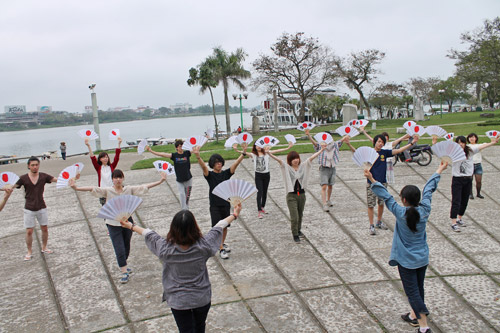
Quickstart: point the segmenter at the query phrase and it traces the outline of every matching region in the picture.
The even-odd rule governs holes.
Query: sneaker
[[[383,230],[388,230],[388,228],[382,221],[378,221],[376,224],[376,227]]]
[[[470,194],[469,199],[470,200],[474,200],[474,198],[473,194]]]
[[[261,211],[263,214],[268,214],[268,212],[263,209],[265,208],[262,208]]]
[[[226,244],[224,242],[223,247],[223,249],[228,253],[232,252],[231,251],[230,247]]]
[[[451,225],[452,230],[456,232],[460,232],[461,231],[460,228],[458,224],[455,224]]]
[[[418,321],[415,317],[415,319],[411,319],[410,317],[410,313],[406,313],[406,314],[400,316],[406,322],[410,324],[410,325],[414,327],[418,327],[419,325]]]
[[[323,211],[325,212],[329,212],[329,209],[328,204],[324,204],[323,207]]]
[[[376,231],[374,225],[370,225],[370,235],[376,235]]]
[[[297,244],[298,242],[299,244],[300,240],[299,236],[295,236],[294,234],[293,239]]]
[[[263,214],[260,210],[258,213],[258,217],[259,219],[263,219]]]
[[[134,271],[130,268],[127,268],[127,272],[130,276],[133,272]]]
[[[121,276],[120,282],[121,284],[125,284],[128,283],[129,279],[129,273],[122,273],[122,278]]]
[[[225,249],[221,249],[220,252],[220,258],[223,259],[228,259],[229,257],[229,255]]]
[[[416,332],[419,333],[432,333],[431,329],[429,328],[428,327],[425,331],[421,331],[419,327]]]
[[[305,237],[305,235],[300,231],[299,230],[298,236],[301,237]]]
[[[328,200],[327,203],[328,206],[332,207],[333,205],[333,204],[331,200]]]
[[[485,197],[480,194],[477,194],[477,196],[476,197],[481,199],[485,199],[483,198]]]
[[[466,225],[464,224],[466,223],[461,220],[461,219],[457,219],[456,222],[456,224],[460,226],[461,227],[465,227]]]

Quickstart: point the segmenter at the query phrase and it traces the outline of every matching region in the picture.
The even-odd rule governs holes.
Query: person
[[[226,170],[222,170],[225,162],[221,155],[217,154],[211,155],[208,163],[212,171],[210,171],[200,156],[200,147],[198,146],[193,147],[192,152],[196,157],[205,178],[209,186],[209,198],[211,222],[212,227],[216,225],[220,220],[224,219],[230,215],[230,203],[212,193],[215,187],[224,181],[230,179],[234,174],[238,166],[246,155],[247,143],[242,144],[243,151],[236,161]],[[230,247],[225,242],[228,230],[226,228],[223,230],[222,241],[220,244],[219,254],[221,259],[229,259]]]
[[[176,177],[177,186],[179,191],[179,196],[181,207],[181,209],[189,210],[189,201],[192,189],[192,175],[190,169],[190,161],[191,151],[182,149],[183,141],[179,139],[175,141],[175,146],[176,152],[172,153],[165,153],[153,151],[150,146],[146,146],[146,150],[157,156],[169,158],[173,161]]]
[[[484,196],[481,195],[482,179],[483,172],[482,165],[482,156],[480,151],[473,155],[473,175],[476,182],[476,197],[484,200]],[[480,146],[478,136],[474,133],[470,133],[467,137],[468,146],[472,148]],[[474,196],[471,188],[469,199],[473,200]],[[472,187],[472,181],[471,184]]]
[[[291,230],[293,239],[296,243],[300,243],[300,237],[304,237],[304,235],[301,231],[303,215],[306,199],[305,190],[307,189],[312,163],[311,165],[312,160],[320,155],[326,148],[326,146],[322,146],[320,150],[315,153],[303,162],[302,164],[300,156],[296,151],[289,152],[287,156],[287,162],[286,164],[271,153],[269,153],[270,157],[278,162],[281,170],[286,193],[286,200],[290,215],[291,225]]]
[[[218,252],[222,240],[223,230],[239,217],[241,209],[241,203],[234,208],[234,213],[221,220],[203,236],[194,216],[191,211],[181,210],[172,219],[169,231],[165,239],[151,229],[144,229],[125,220],[121,221],[122,227],[142,235],[149,250],[161,260],[162,266],[163,301],[167,302],[175,319],[179,332],[205,332],[206,320],[211,304],[211,286],[206,261]]]
[[[16,183],[15,187],[18,188],[24,186],[25,194],[24,219],[24,226],[26,230],[26,234],[25,236],[27,248],[27,253],[24,257],[25,262],[32,259],[32,251],[33,233],[35,225],[35,219],[39,222],[42,235],[42,247],[41,252],[47,254],[53,253],[54,252],[47,247],[48,239],[48,216],[47,209],[43,196],[45,184],[57,182],[57,178],[45,173],[39,172],[40,160],[36,157],[33,156],[29,158],[27,163],[29,171],[27,174],[22,175]]]
[[[345,135],[341,140],[333,141],[327,145],[324,143],[320,144],[314,140],[310,133],[310,129],[306,129],[305,133],[313,145],[315,150],[318,151],[325,145],[326,147],[318,157],[320,178],[321,194],[323,211],[329,212],[329,207],[333,206],[331,199],[332,190],[335,183],[336,171],[336,166],[339,162],[339,150],[345,139]]]
[[[0,203],[0,211],[2,211],[6,204],[10,196],[13,191],[13,189],[9,187],[5,187],[1,189],[0,190],[1,191],[5,191],[4,197]]]
[[[254,143],[252,148],[252,152],[249,154],[252,159],[254,167],[255,175],[255,182],[257,190],[257,198],[258,218],[261,219],[268,213],[265,209],[265,205],[267,200],[267,194],[270,181],[269,161],[269,157],[270,147],[266,146],[265,148],[259,147]],[[293,142],[289,142],[288,148],[277,149],[272,151],[272,153],[276,153],[285,151],[289,149],[293,146]],[[233,145],[234,150],[240,153],[244,152],[237,150],[237,144]]]
[[[120,195],[134,195],[138,196],[146,194],[150,188],[154,187],[163,183],[166,179],[166,173],[160,173],[161,178],[159,181],[144,185],[134,186],[124,186],[124,182],[125,178],[123,172],[119,169],[115,169],[112,174],[113,187],[77,187],[75,180],[70,180],[69,185],[76,191],[86,191],[99,198],[111,199]],[[120,283],[124,284],[128,282],[133,269],[127,268],[127,262],[130,252],[130,245],[132,233],[130,230],[122,228],[120,222],[106,219],[106,224],[108,231],[114,250],[117,262],[121,272],[121,276]],[[129,221],[133,223],[132,217],[129,217]]]
[[[452,182],[451,186],[452,196],[452,202],[450,211],[451,225],[452,231],[459,232],[461,231],[460,227],[466,227],[465,223],[462,219],[467,207],[472,186],[473,167],[473,156],[482,150],[499,142],[499,137],[491,138],[491,143],[485,143],[473,148],[467,146],[467,139],[463,136],[457,136],[454,141],[459,144],[465,153],[466,159],[452,163]],[[432,141],[434,145],[437,141],[437,137],[434,137]]]
[[[238,126],[237,131],[238,134],[242,133],[242,130],[241,126]]]
[[[374,149],[379,155],[379,156],[372,166],[370,170],[373,175],[374,179],[387,186],[387,180],[386,176],[387,172],[386,162],[386,158],[391,157],[400,153],[411,147],[413,143],[410,143],[398,149],[383,149],[383,147],[386,143],[386,137],[380,134],[374,137],[373,142]],[[368,178],[366,187],[369,224],[369,231],[370,235],[376,235],[375,227],[386,231],[388,228],[382,221],[382,219],[384,208],[382,199],[377,199],[370,187],[371,183]],[[377,216],[377,222],[374,226],[374,208],[377,202],[378,203]],[[349,138],[345,142],[350,148],[353,153],[357,150],[350,144]],[[415,136],[413,142],[415,145],[418,141],[418,136]]]
[[[67,149],[65,142],[61,142],[60,144],[61,156],[63,160],[66,160],[66,147]]]
[[[436,172],[428,180],[423,190],[422,197],[419,188],[413,185],[407,185],[400,191],[400,196],[403,206],[399,205],[389,193],[383,184],[377,181],[367,169],[364,174],[371,183],[371,188],[375,195],[384,201],[389,211],[393,213],[396,218],[396,223],[393,236],[389,265],[398,267],[400,277],[412,311],[403,315],[402,319],[415,327],[420,326],[420,332],[431,332],[427,322],[428,310],[425,303],[424,282],[426,269],[429,263],[429,250],[427,242],[426,226],[431,210],[431,201],[433,192],[437,189],[442,171],[446,169],[448,163],[442,161]]]

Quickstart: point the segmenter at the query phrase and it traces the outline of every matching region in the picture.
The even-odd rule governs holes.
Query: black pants
[[[201,333],[205,332],[206,320],[211,304],[210,302],[207,305],[197,308],[185,310],[178,310],[171,308],[171,311],[173,315],[177,325],[180,333]]]
[[[468,203],[472,187],[472,177],[452,177],[452,182],[451,186],[452,194],[452,202],[450,214],[450,218],[454,219],[457,218],[457,215],[464,216]]]
[[[106,224],[112,243],[117,261],[119,267],[127,266],[127,260],[129,256],[130,252],[130,246],[131,238],[133,233],[130,229],[124,228],[120,226],[114,226]],[[127,220],[133,223],[133,219],[131,217]]]
[[[270,181],[270,174],[269,172],[265,173],[257,173],[256,171],[255,176],[255,180],[256,188],[258,189],[257,196],[257,207],[259,211],[263,209],[265,206],[267,198],[267,194],[268,188]]]
[[[429,312],[425,305],[424,288],[424,282],[427,265],[416,269],[408,269],[398,264],[398,270],[401,278],[405,293],[407,296],[411,307],[415,313],[417,319],[420,319],[422,313],[428,316]]]

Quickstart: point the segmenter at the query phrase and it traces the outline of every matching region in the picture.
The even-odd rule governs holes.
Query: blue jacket
[[[387,207],[396,216],[396,224],[393,236],[393,241],[389,263],[392,266],[400,265],[408,269],[416,269],[429,264],[429,249],[427,244],[426,227],[427,221],[430,214],[432,194],[436,189],[440,179],[440,174],[435,173],[428,180],[424,188],[420,204],[416,208],[420,215],[420,220],[417,226],[417,232],[413,232],[408,228],[405,215],[408,208],[399,205],[380,182],[373,183],[371,187],[374,193],[379,197],[383,199]]]

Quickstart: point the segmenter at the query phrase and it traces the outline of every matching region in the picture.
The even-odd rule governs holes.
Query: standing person
[[[398,267],[400,277],[412,311],[403,315],[402,319],[415,327],[420,326],[419,332],[431,332],[427,322],[427,316],[429,312],[425,304],[424,289],[425,272],[429,263],[429,251],[426,233],[426,226],[431,210],[431,201],[433,192],[437,189],[442,171],[446,169],[448,163],[442,161],[436,172],[429,179],[424,187],[422,198],[419,188],[413,185],[406,185],[401,191],[400,196],[403,206],[399,205],[389,193],[383,184],[377,181],[367,169],[364,174],[371,183],[371,188],[375,195],[383,200],[388,208],[395,216],[396,220],[389,264]]]
[[[398,149],[382,149],[386,143],[386,137],[380,134],[374,137],[373,142],[374,149],[379,155],[379,156],[372,166],[370,171],[375,179],[386,186],[387,186],[386,172],[387,173],[386,159],[402,152],[411,147],[413,143],[410,143]],[[377,198],[371,189],[371,182],[368,178],[366,187],[369,224],[370,224],[369,229],[370,235],[376,235],[375,227],[385,230],[389,228],[382,222],[382,218],[384,209],[383,200]],[[377,224],[374,226],[374,208],[377,202],[378,203],[377,216]],[[351,151],[355,152],[355,148],[350,144],[349,138],[344,142],[350,147]],[[418,136],[414,137],[413,144],[418,143]]]
[[[5,191],[4,197],[0,203],[0,211],[2,211],[6,204],[10,196],[13,191],[13,189],[11,188],[6,188],[4,189],[0,189],[0,191]]]
[[[473,175],[476,182],[476,197],[484,200],[484,196],[480,195],[482,184],[482,177],[483,173],[482,164],[482,156],[480,151],[473,155]],[[478,136],[474,133],[470,133],[467,137],[468,146],[472,148],[478,147],[480,146]],[[470,199],[474,199],[474,197],[471,186]],[[472,181],[470,185],[472,186]]]
[[[264,148],[259,147],[254,143],[252,150],[249,154],[252,159],[254,167],[255,175],[255,182],[257,190],[257,198],[258,218],[262,219],[264,214],[267,214],[265,207],[266,202],[267,198],[268,187],[270,182],[269,159],[269,152],[276,153],[285,151],[289,149],[293,146],[293,142],[289,142],[289,146],[286,148],[278,149],[271,151],[269,146]],[[233,147],[233,149],[240,153],[244,153],[236,149],[236,143]]]
[[[118,169],[115,169],[112,174],[113,187],[77,187],[75,181],[71,180],[68,185],[76,191],[86,191],[99,198],[111,199],[120,195],[134,195],[138,196],[146,194],[150,188],[157,186],[164,182],[166,178],[166,173],[160,173],[161,179],[156,182],[144,185],[134,186],[124,186],[124,175],[122,171]],[[118,265],[122,274],[119,282],[123,284],[129,282],[129,276],[133,271],[127,267],[127,262],[130,252],[130,243],[133,232],[128,229],[122,228],[120,222],[107,219],[106,224],[108,231],[114,250]],[[129,221],[133,223],[132,217],[129,217]]]
[[[173,162],[174,167],[176,176],[176,180],[179,192],[179,197],[181,205],[181,209],[189,210],[189,200],[192,189],[192,175],[190,171],[190,160],[191,152],[188,150],[183,150],[182,146],[184,142],[181,140],[175,140],[175,146],[176,152],[172,153],[168,153],[156,152],[152,150],[149,146],[146,146],[146,150],[157,156],[168,158],[170,158]]]
[[[332,190],[335,183],[336,171],[336,166],[339,162],[339,149],[342,145],[345,139],[345,135],[340,141],[333,141],[327,145],[323,143],[321,145],[312,138],[309,129],[305,129],[305,133],[313,145],[316,152],[322,150],[323,146],[327,147],[319,154],[318,158],[320,177],[321,194],[323,207],[323,211],[329,212],[329,207],[333,206],[331,199]]]
[[[465,223],[462,219],[467,207],[472,187],[472,179],[474,167],[473,162],[473,156],[482,150],[495,144],[499,141],[499,137],[491,138],[491,143],[485,143],[473,148],[467,146],[467,139],[463,136],[459,136],[455,138],[455,142],[459,144],[465,153],[466,159],[452,164],[452,182],[451,186],[452,196],[452,203],[450,211],[451,225],[452,230],[456,232],[460,232],[460,226],[465,227]],[[433,138],[433,144],[437,143],[437,138]]]
[[[32,260],[32,249],[33,233],[35,225],[35,218],[38,222],[42,233],[42,247],[41,252],[43,253],[50,254],[54,252],[47,247],[48,239],[48,217],[46,204],[45,204],[43,195],[45,186],[48,183],[57,182],[57,178],[54,177],[45,173],[39,172],[40,160],[36,157],[32,156],[27,163],[29,171],[28,173],[21,176],[15,185],[17,189],[24,185],[25,195],[24,218],[24,226],[26,229],[26,237],[27,253],[24,257],[24,261]]]
[[[60,144],[61,156],[63,160],[66,160],[66,150],[67,146],[66,146],[65,142],[61,142]]]
[[[242,144],[243,151],[236,161],[227,170],[222,170],[225,162],[221,155],[217,154],[211,155],[208,163],[212,171],[209,170],[200,155],[200,147],[198,146],[193,147],[192,153],[195,155],[202,170],[205,178],[209,186],[209,196],[211,223],[213,228],[220,220],[224,219],[230,215],[230,203],[212,193],[215,187],[224,181],[230,179],[234,174],[238,166],[246,155],[247,143]],[[221,259],[228,259],[230,250],[229,246],[225,242],[227,235],[227,227],[223,231],[222,241],[220,244],[220,249],[219,253]]]
[[[301,163],[300,155],[295,151],[289,152],[287,156],[287,162],[286,164],[271,153],[268,155],[279,163],[281,170],[286,192],[286,200],[290,215],[291,225],[291,231],[295,242],[300,242],[300,237],[304,236],[301,230],[303,213],[305,205],[306,199],[305,191],[307,188],[312,164],[310,163],[325,150],[327,146],[323,146],[319,151],[315,153],[303,163]]]
[[[181,210],[175,215],[172,221],[166,239],[151,230],[142,228],[126,221],[121,221],[122,226],[143,235],[147,246],[153,254],[157,256],[162,263],[163,269],[162,273],[163,295],[162,300],[167,302],[175,319],[179,332],[205,332],[206,320],[211,304],[211,285],[206,264],[207,260],[218,252],[222,239],[223,231],[239,216],[241,209],[241,203],[234,208],[234,213],[219,221],[209,232],[203,236],[194,216],[191,211]]]

